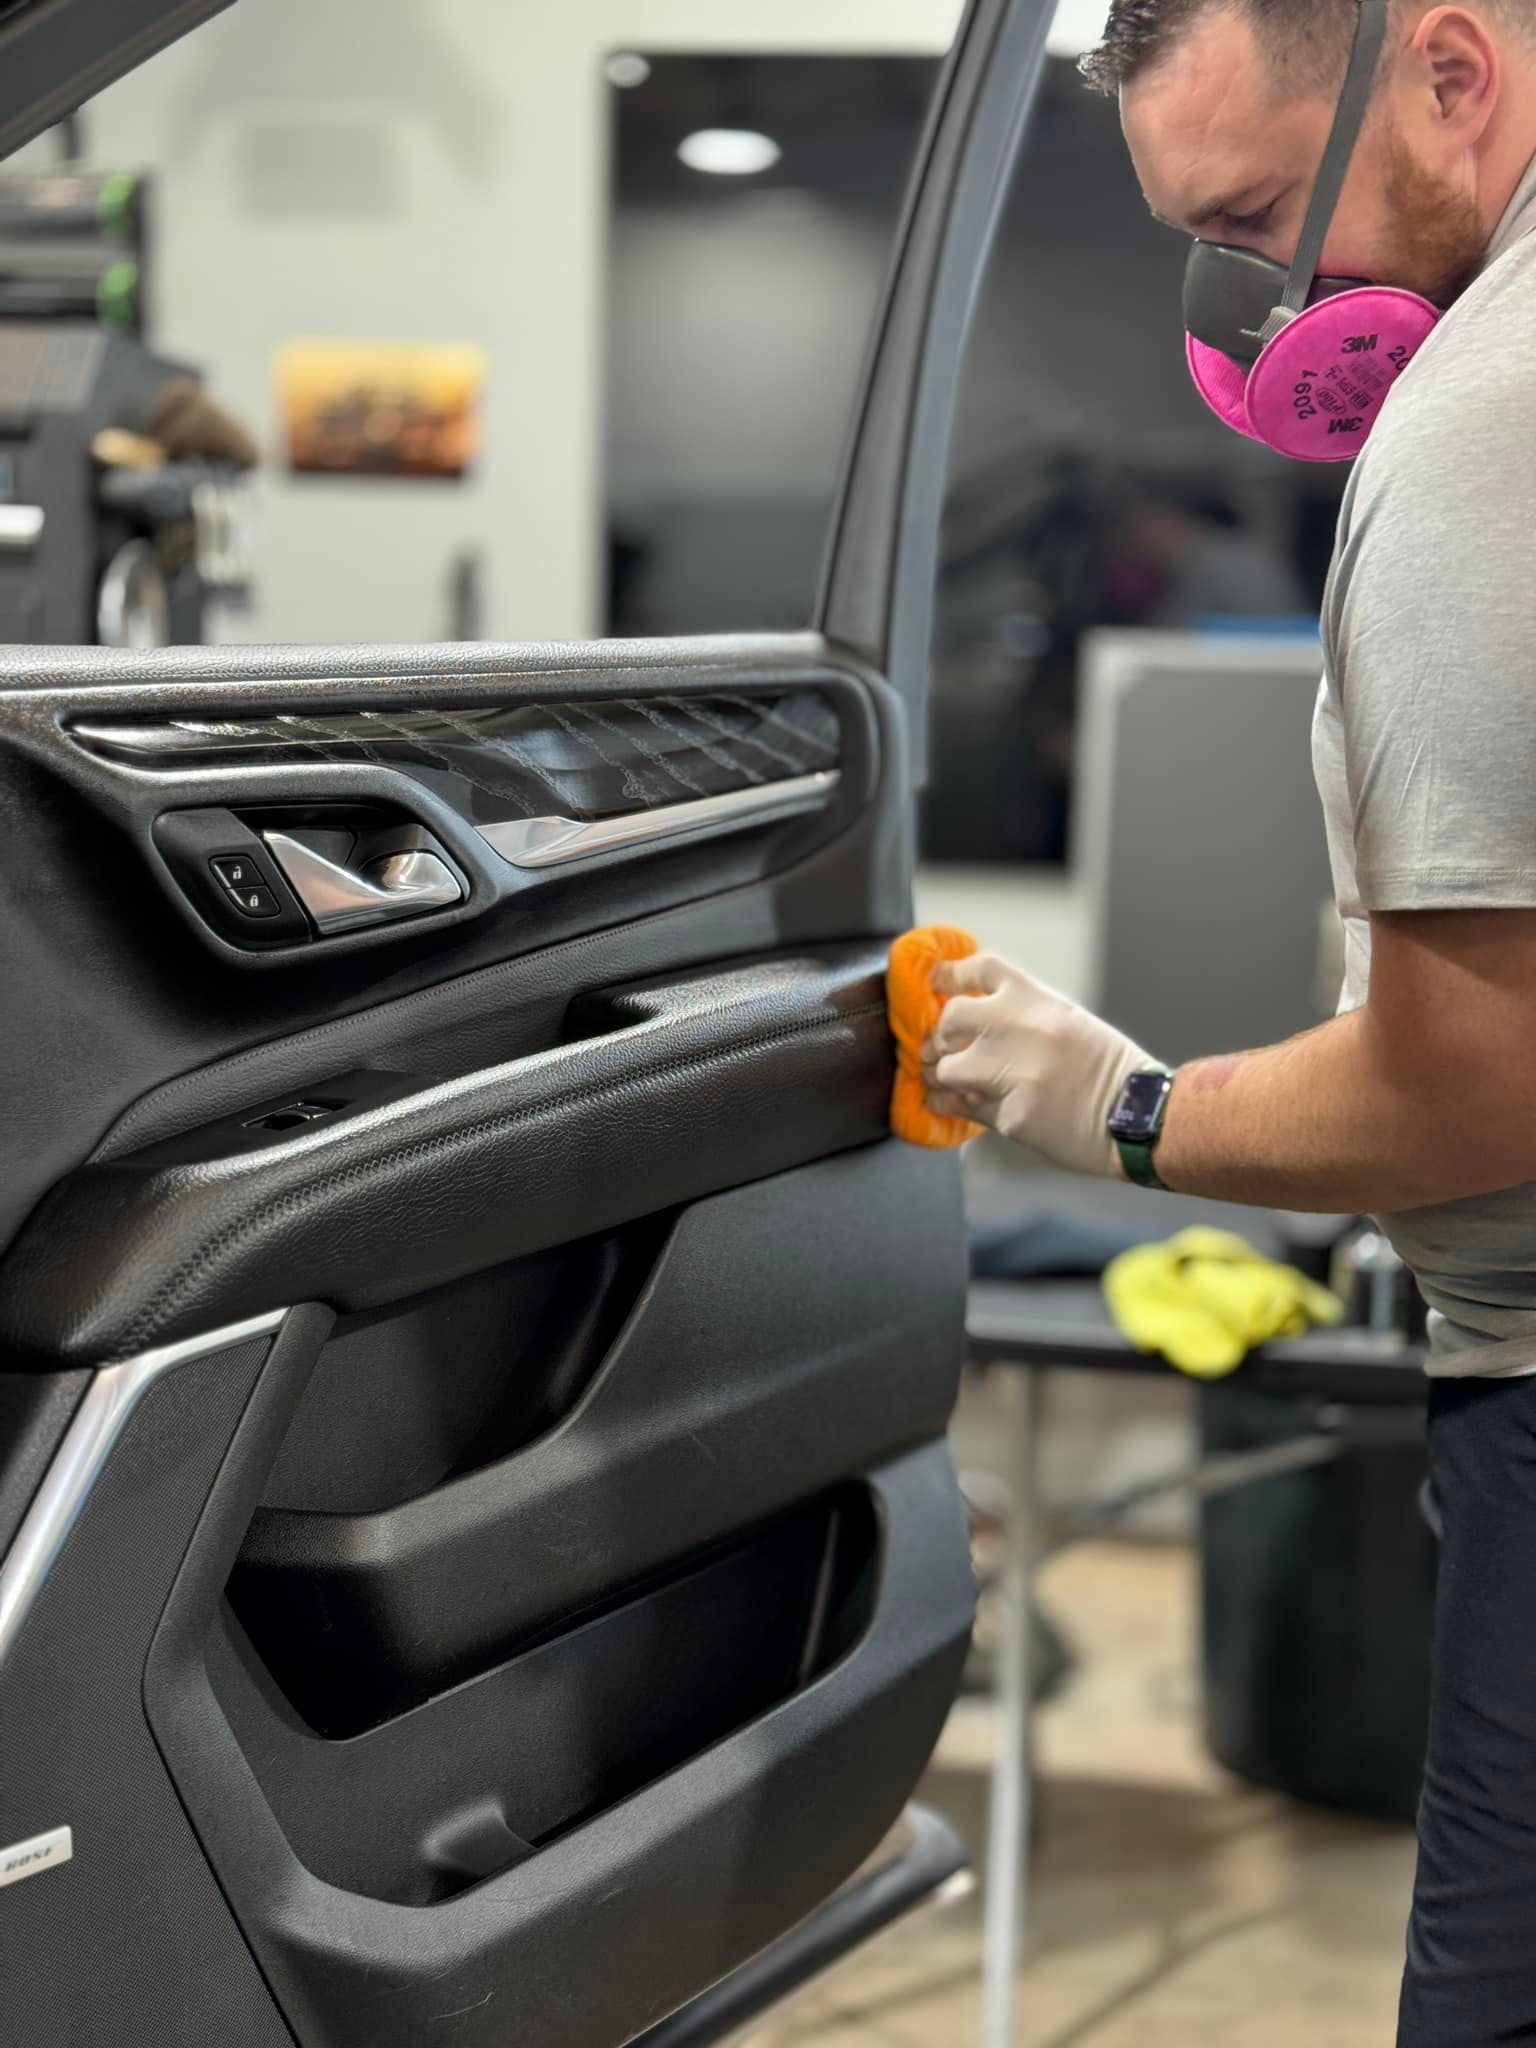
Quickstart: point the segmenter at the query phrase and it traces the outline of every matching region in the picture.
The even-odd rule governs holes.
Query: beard
[[[1474,202],[1448,180],[1442,180],[1425,170],[1395,132],[1387,140],[1385,195],[1388,212],[1389,259],[1382,281],[1416,292],[1444,311],[1467,289],[1483,265],[1487,239]]]

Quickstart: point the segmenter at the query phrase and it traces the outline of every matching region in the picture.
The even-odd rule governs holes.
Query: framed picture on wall
[[[455,480],[467,474],[477,453],[486,365],[482,350],[464,344],[388,343],[301,339],[286,344],[276,355],[275,375],[285,436],[287,465],[292,472]]]

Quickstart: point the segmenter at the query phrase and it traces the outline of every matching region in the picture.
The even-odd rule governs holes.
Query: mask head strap
[[[1347,70],[1282,297],[1255,338],[1266,343],[1306,307],[1324,244],[1371,97],[1388,24],[1389,0],[1360,0],[1356,30]]]

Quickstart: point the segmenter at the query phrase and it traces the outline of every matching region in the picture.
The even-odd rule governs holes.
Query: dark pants
[[[1419,1856],[1399,2023],[1398,2048],[1489,2048],[1536,2041],[1536,1376],[1510,1380],[1438,1380],[1431,1387],[1429,1415],[1430,1481],[1441,1537],[1428,1755],[1419,1822]]]

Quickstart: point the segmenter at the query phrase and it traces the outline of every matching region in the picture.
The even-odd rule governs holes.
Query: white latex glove
[[[936,1114],[966,1118],[989,1126],[1064,1167],[1083,1174],[1113,1177],[1118,1171],[1118,1155],[1106,1122],[1128,1075],[1158,1064],[1120,1032],[995,955],[980,953],[936,968],[932,987],[947,999],[938,1025],[922,1054],[929,1104]]]

